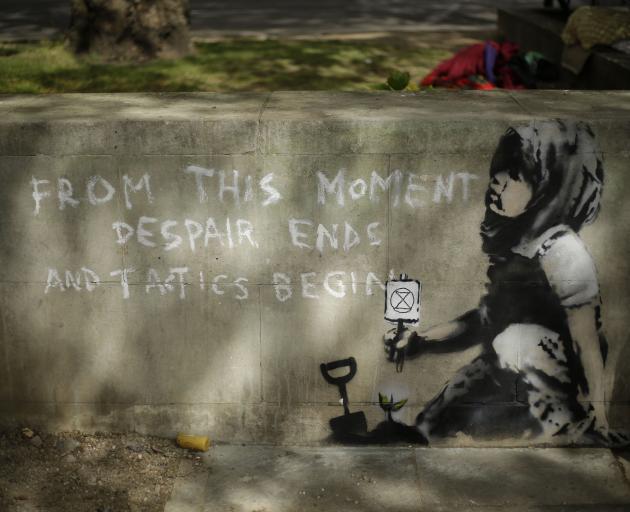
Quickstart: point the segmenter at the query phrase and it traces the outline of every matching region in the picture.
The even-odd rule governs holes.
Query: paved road
[[[487,0],[451,1],[439,0],[284,0],[216,0],[212,1],[192,0],[192,28],[196,36],[217,36],[234,34],[251,35],[264,33],[278,35],[307,35],[325,33],[359,33],[397,30],[486,29],[493,27],[496,19],[495,10],[498,5],[541,5],[543,0]],[[58,36],[68,24],[70,0],[0,0],[0,39],[35,39]]]
[[[201,457],[208,473],[191,470],[192,461],[184,461],[165,512],[221,511],[250,512],[254,510],[316,512],[326,511],[373,512],[386,510],[408,512],[624,512],[630,510],[630,487],[623,473],[629,470],[627,455],[615,455],[604,449],[547,448],[541,449],[364,447],[352,448],[338,446],[321,448],[234,446],[218,445]]]

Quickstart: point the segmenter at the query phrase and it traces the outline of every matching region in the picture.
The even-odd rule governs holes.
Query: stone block
[[[418,280],[448,281],[453,280],[484,281],[487,259],[481,251],[479,228],[484,212],[484,199],[488,178],[488,171],[491,155],[485,154],[477,155],[475,159],[460,154],[440,155],[431,153],[424,155],[402,156],[392,155],[391,168],[400,170],[404,177],[402,193],[390,196],[389,265],[397,272],[404,272]]]
[[[129,299],[124,299],[120,284],[103,283],[92,292],[69,290],[62,292],[56,289],[45,294],[42,284],[2,284],[5,325],[14,400],[50,402],[137,403],[187,403],[256,402],[260,400],[259,340],[258,301],[235,305],[230,301],[215,300],[201,292],[185,300],[176,295],[161,296],[157,290],[146,293],[144,285],[129,285]],[[237,311],[241,322],[233,324],[228,313]],[[32,379],[35,374],[46,375],[46,379]]]
[[[330,451],[324,448],[294,448],[280,452],[271,447],[250,447],[224,446],[214,451],[212,457],[213,475],[208,481],[204,511],[211,512],[229,509],[239,511],[267,509],[296,510],[314,510],[325,508],[351,510],[378,510],[382,509],[415,510],[420,499],[420,490],[410,476],[414,474],[414,462],[412,452],[405,449],[390,449],[385,453],[381,449],[361,448],[341,448]],[[375,480],[381,482],[386,479],[388,485],[375,485]]]
[[[121,322],[123,307],[120,298],[120,289],[104,282],[91,292],[85,291],[51,289],[45,294],[45,283],[5,283],[1,283],[4,330],[3,344],[7,353],[8,372],[12,390],[11,400],[15,402],[66,403],[101,402],[130,403],[139,397],[128,385],[133,378],[129,373],[133,350],[125,341],[126,326]]]
[[[317,273],[310,279],[321,284],[326,272],[343,271],[342,280],[349,283],[351,279],[350,272],[356,272],[358,280],[365,282],[365,276],[369,271],[383,275],[387,270],[387,255],[388,195],[378,183],[388,177],[388,157],[384,155],[294,155],[288,156],[262,155],[259,161],[264,174],[274,172],[274,182],[283,196],[278,204],[262,208],[256,221],[263,233],[260,258],[267,269],[267,284],[274,271],[299,277],[299,273]]]
[[[200,93],[191,95],[171,94],[118,94],[114,95],[82,94],[45,95],[28,97],[18,96],[3,96],[1,104],[9,111],[0,122],[0,154],[7,155],[64,154],[83,155],[116,154],[227,154],[252,152],[255,146],[258,119],[266,96],[258,93],[233,95],[227,94]]]
[[[320,372],[319,364],[353,356],[357,360],[358,372],[348,386],[350,404],[365,402],[372,400],[376,368],[381,364],[384,356],[382,338],[386,324],[383,319],[383,293],[380,287],[374,286],[372,295],[366,295],[365,286],[357,286],[357,295],[353,294],[352,287],[345,286],[345,299],[333,297],[320,286],[309,288],[309,293],[319,298],[307,298],[300,296],[299,288],[291,298],[284,302],[277,300],[273,286],[261,286],[261,329],[264,402],[286,404],[338,402],[339,398],[338,390],[326,382]]]
[[[26,402],[19,400],[11,402],[0,402],[0,428],[14,429],[28,425],[36,430],[53,433],[60,432],[80,431],[88,433],[105,432],[134,432],[134,424],[133,407],[127,404],[59,403]]]
[[[146,156],[118,159],[121,180],[127,174],[136,186],[145,174],[151,182],[151,201],[144,189],[130,195],[129,205],[122,203],[119,221],[127,225],[121,228],[123,239],[133,230],[127,241],[118,240],[118,235],[112,229],[109,243],[111,247],[120,247],[117,241],[124,241],[126,261],[139,270],[130,277],[131,282],[148,283],[147,270],[153,267],[164,279],[172,268],[188,268],[189,272],[186,279],[199,285],[199,273],[203,272],[209,288],[216,275],[228,275],[230,283],[239,277],[246,277],[250,283],[258,283],[263,273],[259,254],[264,248],[260,227],[264,198],[260,187],[261,173],[253,156],[224,155],[218,156]]]
[[[444,153],[486,150],[493,134],[500,135],[507,127],[507,121],[527,119],[527,115],[509,96],[501,92],[475,96],[479,101],[472,102],[467,92],[432,91],[414,94],[404,93],[376,93],[362,94],[334,93],[318,94],[291,92],[273,94],[261,119],[261,151],[265,154],[293,154],[420,153],[428,151]],[[478,130],[480,122],[491,119],[483,133]]]
[[[447,448],[440,450],[416,449],[416,458],[419,480],[424,489],[420,503],[423,507],[440,506],[447,510],[471,505],[502,507],[533,507],[569,505],[578,506],[601,504],[620,505],[630,503],[630,491],[621,476],[619,468],[612,454],[608,451],[597,449],[489,449],[470,451],[457,448]]]
[[[5,263],[0,271],[0,280],[22,282],[46,282],[49,268],[57,269],[63,280],[66,269],[75,274],[85,266],[105,277],[110,269],[119,268],[122,261],[122,253],[114,243],[105,244],[112,238],[111,227],[119,214],[119,199],[122,192],[115,162],[111,158],[103,156],[79,157],[71,156],[56,158],[46,156],[30,157],[2,157],[0,159],[0,178],[4,184],[0,193],[0,199],[3,205],[3,214],[0,220],[0,235],[4,241],[0,253]]]

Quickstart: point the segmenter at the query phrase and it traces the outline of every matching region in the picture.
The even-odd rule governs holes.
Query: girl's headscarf
[[[486,213],[481,226],[482,246],[485,253],[491,256],[508,256],[511,250],[518,245],[530,242],[555,225],[566,225],[578,232],[582,226],[592,222],[599,212],[603,180],[602,156],[598,150],[593,132],[586,123],[566,121],[533,122],[520,128],[509,128],[501,138],[492,160],[490,170],[490,179],[499,172],[506,172],[514,179],[524,179],[532,186],[532,197],[523,213],[517,217],[510,218],[499,215],[489,209],[490,193],[486,194]]]

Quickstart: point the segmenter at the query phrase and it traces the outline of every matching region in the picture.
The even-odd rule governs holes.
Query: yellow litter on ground
[[[209,449],[210,443],[208,436],[197,436],[184,434],[180,434],[177,435],[176,441],[178,445],[183,448],[199,451],[205,452]]]

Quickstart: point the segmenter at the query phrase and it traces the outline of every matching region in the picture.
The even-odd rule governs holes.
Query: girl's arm
[[[428,343],[433,343],[440,342],[454,338],[456,336],[463,334],[469,327],[468,322],[460,317],[450,321],[429,328],[423,331],[419,331],[417,335],[422,338]]]
[[[481,342],[482,338],[473,334],[481,325],[479,309],[474,309],[455,319],[429,328],[421,331],[406,328],[402,333],[398,333],[395,328],[388,331],[384,337],[384,341],[386,345],[386,350],[399,349],[405,349],[405,356],[412,358],[425,350],[435,352],[462,350],[474,344]]]
[[[592,405],[595,418],[595,428],[607,430],[608,424],[606,412],[604,386],[604,364],[599,341],[599,334],[597,330],[595,308],[594,304],[587,304],[578,307],[566,309],[568,327],[572,338],[574,352],[578,357],[584,370],[586,385],[582,385],[580,400],[588,407],[588,403]]]

